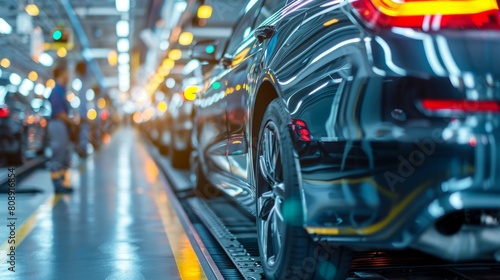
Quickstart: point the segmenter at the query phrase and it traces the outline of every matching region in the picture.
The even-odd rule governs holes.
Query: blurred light
[[[142,122],[143,121],[143,117],[141,112],[135,112],[133,115],[133,121],[138,124]]]
[[[55,30],[52,35],[53,39],[56,40],[56,41],[61,39],[63,35],[62,31],[60,30]]]
[[[163,40],[165,41],[160,42],[159,48],[164,51],[168,49],[170,45],[168,41],[167,40]]]
[[[181,59],[182,57],[182,51],[179,49],[172,49],[168,54],[168,58],[169,58],[175,61]]]
[[[38,79],[38,75],[37,72],[33,71],[32,71],[28,74],[28,78],[32,81],[36,81]]]
[[[162,112],[166,112],[168,108],[168,106],[166,102],[164,101],[160,101],[162,102],[159,102],[157,106],[158,110],[158,111]]]
[[[130,49],[130,43],[128,39],[124,38],[120,38],[117,42],[117,48],[119,52],[128,52]]]
[[[71,93],[67,94],[66,98],[68,102],[71,102],[75,99],[76,95],[74,93],[70,92]]]
[[[116,51],[112,50],[110,51],[109,52],[107,57],[108,61],[108,64],[111,66],[115,66],[118,62],[118,55]]]
[[[190,32],[184,32],[180,34],[179,39],[179,44],[185,46],[186,46],[190,45],[193,41],[193,34]]]
[[[198,9],[197,14],[198,18],[203,19],[209,19],[212,15],[213,10],[211,6],[209,5],[201,5]]]
[[[80,91],[82,88],[83,84],[81,80],[82,79],[77,78],[73,80],[72,84],[72,88],[77,91]]]
[[[43,90],[43,95],[47,100],[50,96],[52,91],[52,88],[49,87],[45,87],[44,92]]]
[[[81,101],[79,97],[75,97],[70,103],[71,107],[75,109],[79,108],[81,104]]]
[[[196,99],[196,94],[198,93],[199,89],[199,87],[197,86],[189,86],[185,89],[184,94],[184,98],[189,101],[192,101]]]
[[[95,93],[93,89],[88,89],[86,92],[85,97],[86,95],[86,100],[90,102],[91,101],[93,101],[95,97]]]
[[[130,9],[130,0],[116,0],[115,2],[116,10],[119,12],[128,12]]]
[[[35,85],[34,82],[29,79],[24,79],[22,82],[21,87],[22,87],[29,91],[33,90]]]
[[[110,114],[109,115],[109,111],[105,109],[106,110],[104,110],[100,113],[100,117],[102,120],[106,120],[108,119]]]
[[[175,64],[175,61],[169,58],[168,58],[164,60],[163,59],[162,66],[162,67],[166,69],[170,69],[170,70],[174,68]]]
[[[121,64],[128,64],[130,61],[130,55],[127,53],[120,53],[118,56],[118,62]]]
[[[27,6],[26,4],[25,11],[26,11],[28,15],[32,16],[36,16],[39,15],[39,11],[40,12],[38,7],[36,6],[38,5],[32,4],[28,4]]]
[[[57,51],[57,55],[62,58],[66,57],[67,53],[67,49],[63,47],[59,48]]]
[[[7,68],[10,67],[11,63],[9,59],[7,58],[2,58],[4,59],[0,60],[0,66],[5,67],[3,68]]]
[[[104,98],[99,98],[97,102],[97,105],[99,109],[104,109],[106,106],[106,102]]]
[[[11,34],[12,32],[12,26],[8,23],[2,18],[0,18],[0,34]]]
[[[14,73],[13,73],[9,76],[9,80],[11,84],[17,86],[21,84],[22,79],[18,74]]]
[[[218,90],[221,86],[220,82],[217,81],[213,83],[212,87],[214,90]]]
[[[184,67],[182,71],[182,74],[187,75],[191,73],[195,70],[200,66],[200,62],[198,60],[194,59],[192,60],[190,60]]]
[[[213,45],[208,45],[205,50],[206,50],[206,53],[209,54],[213,54],[215,51],[215,46]]]
[[[185,1],[179,1],[175,3],[174,8],[175,9],[179,12],[182,13],[186,10],[187,6],[187,2]]]
[[[120,84],[119,86],[119,90],[123,92],[125,92],[129,90],[130,89],[130,85],[128,84]]]
[[[0,78],[2,75],[2,70],[0,68]]]
[[[47,79],[46,86],[46,87],[51,89],[55,87],[56,84],[54,80],[53,79],[49,79],[48,81]]]
[[[35,94],[39,95],[43,95],[45,88],[45,86],[43,84],[39,83],[37,83],[34,88],[34,90]]]
[[[130,29],[129,28],[129,22],[124,20],[121,20],[116,23],[116,30],[117,36],[121,37],[125,37],[129,36]]]
[[[51,67],[54,63],[54,59],[49,55],[46,53],[42,53],[41,55],[40,53],[38,60],[40,64],[47,67]]]
[[[130,68],[129,64],[120,64],[118,67],[118,71],[121,72],[130,72]]]
[[[167,88],[171,89],[175,87],[176,83],[175,79],[171,78],[169,78],[166,80],[166,84]]]
[[[90,120],[95,120],[97,116],[97,113],[95,109],[89,109],[87,112],[87,118]]]

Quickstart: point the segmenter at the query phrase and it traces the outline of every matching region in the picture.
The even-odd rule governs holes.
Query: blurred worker
[[[74,122],[69,116],[69,105],[66,99],[66,88],[69,78],[69,74],[66,65],[61,64],[54,69],[54,79],[56,83],[49,98],[52,108],[52,113],[48,128],[49,128],[50,144],[52,151],[52,156],[49,162],[49,167],[51,172],[51,176],[54,187],[55,193],[69,193],[73,191],[73,188],[63,186],[64,175],[70,164],[70,157],[71,145],[69,135],[69,128],[74,126]]]
[[[79,136],[78,142],[76,145],[76,150],[79,156],[83,158],[87,156],[87,147],[89,143],[90,139],[90,129],[89,120],[87,117],[88,106],[88,102],[86,98],[86,93],[90,88],[89,84],[90,82],[90,78],[87,72],[87,65],[84,60],[77,64],[76,69],[76,73],[82,82],[82,87],[80,90],[79,96],[82,101],[79,110],[80,119]]]

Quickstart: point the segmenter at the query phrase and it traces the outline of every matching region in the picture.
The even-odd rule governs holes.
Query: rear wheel
[[[288,127],[290,118],[278,99],[274,100],[267,109],[260,129],[255,168],[258,200],[257,205],[257,224],[259,248],[263,268],[267,279],[345,279],[349,271],[351,257],[351,253],[347,248],[336,247],[331,244],[314,242],[303,227],[303,211],[300,197],[298,164]]]
[[[22,165],[25,161],[25,155],[24,155],[26,143],[25,140],[23,133],[19,133],[16,137],[16,140],[15,140],[18,144],[18,150],[14,153],[10,155],[7,156],[7,158],[8,164],[13,165]]]

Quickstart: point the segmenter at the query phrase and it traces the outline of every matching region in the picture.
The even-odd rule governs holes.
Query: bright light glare
[[[171,78],[169,78],[166,80],[166,84],[167,88],[171,89],[175,87],[176,83],[175,79]]]
[[[11,34],[12,32],[12,26],[8,23],[2,18],[0,18],[0,34]]]
[[[39,83],[35,85],[34,90],[35,94],[39,95],[43,95],[45,88],[46,87],[42,84]]]
[[[81,104],[81,101],[79,97],[75,96],[70,103],[71,107],[75,109],[79,108]]]
[[[118,60],[119,64],[128,64],[130,61],[130,55],[127,53],[120,53],[118,57]]]
[[[117,48],[119,52],[128,52],[130,49],[130,43],[128,39],[124,38],[120,38],[117,42]]]
[[[86,100],[90,102],[91,101],[93,101],[95,97],[95,93],[93,89],[88,89],[86,92],[85,97],[86,95]]]
[[[54,59],[50,55],[46,53],[42,53],[41,55],[40,53],[38,60],[40,64],[47,67],[51,67],[54,63]]]
[[[116,10],[119,12],[128,12],[130,9],[130,0],[116,0],[115,2]]]
[[[73,89],[77,91],[80,91],[81,90],[83,85],[82,81],[78,78],[77,78],[73,80],[72,85]]]
[[[117,36],[121,37],[125,37],[129,36],[130,29],[129,26],[129,22],[124,20],[121,20],[116,23],[116,30]]]
[[[22,79],[18,74],[14,73],[13,73],[9,76],[9,80],[11,84],[17,86],[21,84]]]

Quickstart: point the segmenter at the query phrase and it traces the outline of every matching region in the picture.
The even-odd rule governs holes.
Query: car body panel
[[[228,124],[228,159],[232,174],[225,179],[240,188],[239,197],[229,195],[252,213],[256,213],[253,177],[252,148],[259,131],[252,131],[252,118],[261,104],[255,103],[259,94],[270,94],[259,90],[264,83],[270,84],[289,113],[290,125],[299,162],[304,213],[304,226],[313,237],[358,247],[401,248],[411,245],[426,228],[448,213],[462,209],[463,205],[450,206],[450,198],[475,197],[488,190],[495,197],[499,194],[497,169],[500,154],[496,147],[500,122],[496,114],[476,112],[464,115],[456,114],[436,115],[423,109],[420,102],[425,99],[500,100],[500,71],[494,62],[500,58],[500,34],[492,31],[445,31],[432,33],[405,28],[369,29],[359,21],[348,1],[293,1],[261,25],[272,23],[277,27],[274,36],[260,44],[254,38],[240,49],[245,52],[239,69],[222,74],[218,79],[227,79],[225,114]],[[464,198],[471,208],[480,208],[482,203]],[[202,144],[199,149],[208,150],[207,146]],[[308,136],[302,137],[300,131]]]

